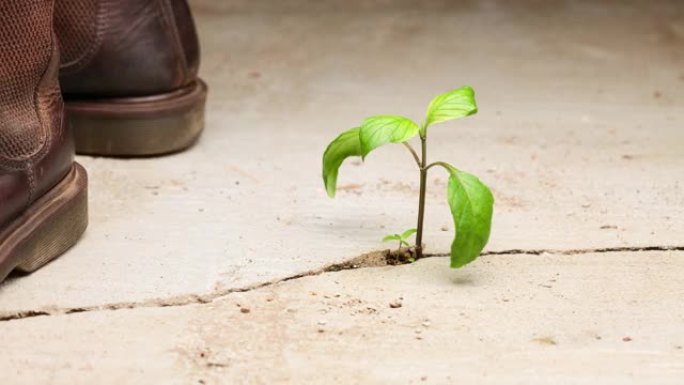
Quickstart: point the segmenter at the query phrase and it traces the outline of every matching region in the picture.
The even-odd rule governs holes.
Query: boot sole
[[[83,167],[75,163],[72,169],[62,181],[34,203],[21,215],[0,232],[0,282],[5,279],[10,272],[16,270],[22,273],[30,273],[39,269],[71,248],[78,240],[86,229],[88,223],[87,200],[87,174]]]
[[[65,100],[67,115],[73,130],[78,154],[114,157],[138,157],[162,155],[181,151],[191,146],[196,142],[204,127],[205,106],[207,93],[207,86],[203,81],[199,80],[189,86],[171,93],[145,97],[109,99]]]

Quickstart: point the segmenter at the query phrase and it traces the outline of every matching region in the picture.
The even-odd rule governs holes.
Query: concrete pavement
[[[0,348],[0,373],[9,373],[8,383],[219,383],[320,383],[335,377],[342,383],[430,383],[590,383],[674,383],[682,375],[684,319],[677,299],[682,297],[680,258],[684,231],[684,129],[684,33],[681,8],[676,2],[628,3],[609,8],[588,2],[560,2],[555,6],[515,6],[493,1],[465,2],[461,8],[439,1],[385,8],[380,2],[323,2],[315,7],[266,7],[263,2],[218,3],[205,0],[194,3],[204,50],[202,74],[211,87],[205,136],[192,151],[162,159],[122,160],[80,158],[91,176],[91,225],[83,241],[65,256],[31,276],[13,279],[0,286],[0,327],[7,343]],[[326,198],[320,176],[320,156],[333,136],[371,114],[397,113],[419,120],[432,96],[465,83],[474,86],[480,106],[478,115],[431,129],[430,157],[450,162],[481,177],[493,189],[497,201],[491,242],[486,251],[496,253],[461,271],[449,271],[445,259],[436,258],[408,266],[331,273],[252,290],[384,247],[379,241],[386,234],[414,226],[418,176],[402,146],[388,146],[369,156],[365,163],[347,162],[340,171],[341,192],[334,201]],[[453,231],[444,196],[446,177],[435,171],[430,177],[426,240],[430,253],[446,253]],[[383,304],[400,296],[421,298],[391,313]],[[422,340],[415,339],[425,313],[435,334]],[[265,312],[234,309],[243,298]],[[348,314],[363,310],[367,301],[377,311],[365,318]],[[334,304],[304,295],[324,291]],[[346,281],[337,298],[331,283]],[[356,304],[337,307],[343,297]],[[548,284],[558,273],[563,284]]]

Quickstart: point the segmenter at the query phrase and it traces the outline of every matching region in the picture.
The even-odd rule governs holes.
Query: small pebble
[[[325,320],[320,320],[319,322],[318,320],[318,325],[326,325],[327,323],[327,321]]]
[[[422,326],[425,327],[429,327],[431,325],[430,321],[426,321],[422,323]]]
[[[240,307],[240,312],[244,314],[250,313],[251,310],[248,308],[242,307],[241,309]]]
[[[402,303],[399,301],[394,301],[389,304],[390,308],[400,308],[402,307]]]
[[[623,336],[622,341],[627,342],[633,341],[632,340],[632,338],[628,336],[625,337],[624,338]]]

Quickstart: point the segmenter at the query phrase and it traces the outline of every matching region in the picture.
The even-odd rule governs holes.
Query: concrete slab
[[[400,267],[370,268],[301,278],[245,293],[236,293],[202,305],[92,312],[0,322],[3,383],[12,384],[229,384],[421,384],[680,384],[684,374],[684,309],[683,252],[640,252],[569,255],[506,255],[486,257],[469,270],[449,271],[447,258],[433,258]],[[402,307],[389,307],[398,302]]]
[[[588,2],[563,2],[561,6],[510,6],[503,2],[468,2],[462,7],[445,6],[436,10],[389,9],[358,12],[336,7],[316,11],[257,12],[249,9],[228,13],[215,12],[205,5],[197,15],[204,48],[203,76],[212,86],[206,135],[192,151],[163,159],[121,160],[79,158],[91,175],[91,225],[85,238],[72,252],[30,277],[11,280],[0,287],[0,315],[28,311],[47,311],[216,293],[282,278],[382,247],[379,241],[385,234],[414,226],[417,180],[410,158],[399,145],[373,153],[362,168],[357,162],[344,165],[340,179],[343,190],[335,201],[326,199],[320,177],[320,157],[328,141],[369,114],[402,113],[419,120],[432,95],[467,83],[475,86],[481,107],[479,116],[432,129],[431,157],[451,162],[482,177],[495,191],[497,202],[493,234],[489,250],[530,249],[585,249],[624,246],[681,245],[684,231],[684,195],[682,191],[684,96],[684,32],[677,2],[631,3],[611,8]],[[447,252],[452,230],[443,195],[445,176],[434,172],[431,180],[427,240],[429,252]]]

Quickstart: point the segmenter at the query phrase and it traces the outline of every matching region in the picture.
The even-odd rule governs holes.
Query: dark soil
[[[331,272],[370,267],[394,266],[412,263],[416,259],[412,249],[404,248],[396,250],[386,250],[373,252],[362,255],[349,261],[329,266],[323,271],[327,272]]]

